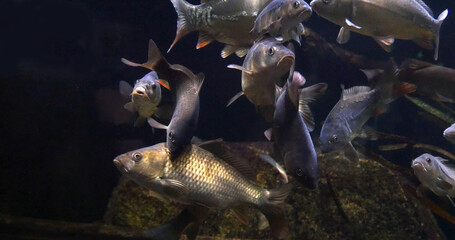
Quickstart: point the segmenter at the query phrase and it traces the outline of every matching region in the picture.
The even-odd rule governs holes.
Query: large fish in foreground
[[[341,44],[348,42],[350,35],[350,31],[373,37],[376,41],[385,51],[391,51],[394,39],[412,40],[420,46],[426,49],[435,49],[434,58],[436,61],[438,57],[439,41],[439,35],[441,24],[448,14],[448,10],[444,11],[435,19],[431,10],[422,0],[319,0],[312,0],[310,4],[313,10],[319,15],[340,26],[341,28],[336,41]]]
[[[162,143],[123,154],[114,159],[114,163],[121,172],[139,184],[149,189],[162,198],[188,205],[194,205],[206,207],[212,209],[220,209],[233,208],[239,219],[247,219],[244,210],[244,206],[256,206],[268,219],[272,233],[277,238],[283,238],[287,230],[287,221],[285,217],[283,203],[292,188],[290,184],[283,185],[277,189],[269,190],[262,188],[254,183],[241,173],[246,170],[244,162],[232,156],[220,147],[219,142],[213,141],[198,146],[189,144],[180,155],[172,162],[166,144]]]
[[[232,64],[227,67],[242,71],[241,80],[242,91],[231,99],[228,104],[228,106],[238,98],[243,95],[250,101],[267,121],[272,122],[276,98],[278,96],[277,91],[276,84],[282,76],[291,71],[291,67],[294,65],[295,59],[294,52],[280,43],[274,37],[268,37],[257,42],[252,46],[244,60],[243,66],[241,66]]]
[[[347,89],[343,89],[340,99],[330,112],[323,124],[319,139],[321,151],[324,153],[335,151],[344,151],[345,156],[349,159],[356,162],[359,161],[359,157],[351,142],[356,136],[369,136],[372,140],[374,136],[371,131],[367,131],[362,127],[371,117],[385,112],[386,105],[401,95],[415,91],[415,86],[411,84],[399,82],[397,80],[397,69],[394,62],[390,61],[383,75],[374,89],[366,86],[358,86]]]
[[[446,139],[455,144],[455,123],[453,124],[443,132],[443,135]]]
[[[300,35],[302,35],[304,29],[301,23],[302,22],[310,18],[312,11],[310,6],[304,0],[273,0],[262,10],[256,19],[253,28],[251,32],[259,36],[263,35],[267,33],[281,41],[287,41],[292,39],[296,41],[300,44]]]
[[[152,118],[149,118],[149,123],[152,127],[166,129],[167,131],[167,146],[174,157],[179,154],[191,140],[194,134],[198,122],[199,110],[199,92],[204,80],[204,74],[200,73],[197,75],[193,74],[189,69],[181,65],[175,64],[169,64],[163,56],[153,40],[149,40],[149,44],[148,61],[142,64],[138,64],[122,58],[122,62],[128,65],[136,67],[140,66],[156,72],[160,78],[166,80],[169,84],[172,94],[175,99],[176,106],[169,125],[165,126],[159,123]]]
[[[451,202],[455,206],[451,198],[455,197],[455,169],[447,165],[446,164],[448,160],[425,153],[420,156],[412,161],[411,167],[413,168],[415,174],[423,186],[429,189],[437,195],[444,197],[448,197]]]
[[[248,50],[253,44],[255,37],[249,33],[253,27],[255,19],[261,11],[271,0],[203,0],[200,5],[193,5],[184,0],[171,0],[178,15],[176,37],[169,50],[184,36],[194,31],[199,31],[199,38],[196,49],[201,48],[209,44],[214,40],[226,44],[220,55],[224,58],[234,53],[240,57],[245,56]]]
[[[161,101],[161,93],[160,82],[167,87],[167,83],[164,81],[159,79],[156,72],[152,71],[137,81],[133,87],[124,81],[120,81],[120,92],[123,96],[131,98],[131,102],[124,105],[124,108],[132,112],[137,112],[139,116],[138,117],[134,124],[135,127],[142,126],[146,122],[147,118],[149,118],[158,110],[158,106]]]
[[[286,83],[277,101],[274,116],[273,128],[271,137],[278,152],[274,153],[281,156],[284,161],[286,169],[294,178],[308,188],[313,189],[317,188],[318,184],[318,164],[317,155],[308,129],[299,111],[299,89],[305,82],[304,77],[299,72],[294,72],[292,79]]]

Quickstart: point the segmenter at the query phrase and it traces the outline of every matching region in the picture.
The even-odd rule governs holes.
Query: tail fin
[[[268,190],[268,198],[266,204],[260,205],[260,210],[266,217],[269,222],[272,234],[275,238],[282,239],[284,238],[287,232],[288,228],[288,221],[285,214],[284,201],[286,199],[292,188],[292,186],[289,182],[276,189]]]
[[[311,101],[312,102],[324,94],[326,90],[328,85],[325,83],[319,83],[314,85],[304,88],[300,90],[299,103],[299,111],[301,114],[309,131],[311,132],[314,130],[315,124],[313,116],[311,111],[308,105]]]
[[[447,16],[448,14],[448,9],[445,9],[438,17],[437,22],[437,26],[434,32],[435,38],[434,43],[435,47],[434,58],[436,60],[438,59],[439,43],[439,36],[440,30],[442,23]]]
[[[147,62],[141,64],[135,63],[124,58],[121,59],[122,62],[127,65],[135,67],[143,67],[153,71],[157,69],[160,64],[162,64],[169,65],[159,49],[155,43],[151,38],[149,41],[148,59]]]
[[[169,52],[178,41],[186,35],[196,30],[195,26],[189,21],[189,9],[194,8],[197,6],[191,4],[184,0],[171,0],[172,3],[178,16],[177,23],[176,37],[167,52]]]
[[[395,62],[393,59],[390,59],[384,71],[384,73],[379,80],[375,88],[381,91],[381,100],[383,104],[387,104],[395,100],[395,99],[408,93],[412,93],[416,90],[416,86],[412,84],[406,82],[402,82],[398,81],[398,75],[399,71]]]

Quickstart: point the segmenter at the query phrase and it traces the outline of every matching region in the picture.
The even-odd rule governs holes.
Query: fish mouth
[[[136,87],[138,88],[134,89],[133,94],[140,95],[141,95],[145,96],[146,94],[145,89],[142,87]]]
[[[414,169],[425,170],[423,171],[428,172],[424,165],[420,162],[416,161],[413,161],[411,167]]]
[[[298,19],[302,19],[302,21],[303,21],[309,18],[312,14],[312,9],[305,8],[304,10],[303,8],[303,11],[299,13],[298,18]]]
[[[283,56],[278,62],[276,66],[278,67],[284,64],[291,66],[294,62],[295,61],[295,57],[291,55],[285,55],[287,56]]]
[[[116,159],[114,159],[113,162],[114,164],[120,172],[124,173],[128,173],[128,169],[126,169],[124,165],[121,163],[122,162]]]

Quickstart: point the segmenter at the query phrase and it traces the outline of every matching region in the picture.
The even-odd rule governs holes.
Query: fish
[[[261,36],[267,33],[276,38],[278,41],[283,42],[287,41],[291,39],[296,40],[300,45],[300,36],[304,29],[301,23],[309,19],[312,13],[311,7],[303,0],[273,0],[262,10],[255,20],[253,30],[252,28],[251,33]]]
[[[413,160],[411,166],[413,169],[416,176],[422,184],[420,188],[425,187],[429,189],[434,193],[439,196],[443,197],[447,197],[452,203],[455,206],[451,198],[455,197],[455,169],[448,165],[447,164],[448,160],[426,153],[425,153]]]
[[[195,205],[191,205],[183,209],[177,216],[173,218],[169,221],[163,224],[153,228],[145,230],[145,235],[155,240],[178,240],[184,231],[185,231],[188,239],[192,240],[196,239],[200,226],[201,222],[209,216],[209,209]]]
[[[432,10],[421,0],[378,0],[374,1],[368,0],[312,0],[310,4],[314,12],[333,23],[341,26],[337,39],[338,44],[343,44],[349,41],[351,31],[364,35],[372,37],[385,51],[390,52],[395,39],[411,40],[420,46],[426,49],[434,49],[434,59],[438,60],[439,40],[439,34],[441,26],[448,13],[447,9],[440,14],[437,19],[434,18]]]
[[[275,189],[268,190],[261,187],[252,181],[255,175],[251,176],[250,167],[246,167],[246,162],[239,159],[232,155],[223,148],[219,141],[211,141],[198,145],[187,145],[184,150],[175,160],[171,162],[171,157],[165,143],[159,143],[152,146],[136,150],[117,156],[113,161],[118,170],[137,183],[149,189],[157,195],[164,199],[186,205],[195,205],[217,210],[231,208],[242,222],[246,222],[248,218],[245,214],[244,206],[255,206],[265,215],[269,222],[273,236],[277,238],[286,237],[287,225],[283,204],[292,188],[290,183],[284,184]]]
[[[455,91],[453,90],[455,87],[455,69],[437,65],[415,59],[407,59],[399,66],[399,76],[400,80],[412,83],[417,86],[416,94],[429,97],[434,100],[445,102],[455,103]]]
[[[124,81],[120,81],[119,86],[121,94],[125,97],[130,97],[131,101],[124,105],[124,108],[131,112],[137,112],[139,116],[138,117],[134,124],[135,128],[141,126],[146,122],[147,118],[149,118],[156,112],[161,101],[161,94],[160,81],[161,81],[163,85],[168,85],[163,80],[159,80],[158,76],[155,71],[151,71],[136,82],[133,88],[128,82]]]
[[[273,115],[276,98],[278,95],[276,85],[280,78],[290,71],[295,61],[295,55],[293,51],[279,42],[274,37],[267,37],[253,44],[244,60],[243,66],[232,64],[228,65],[228,68],[235,69],[242,71],[241,81],[242,91],[237,94],[228,102],[227,106],[231,105],[233,102],[243,95],[254,105],[259,113],[263,116],[266,121],[273,122]],[[292,43],[288,47],[292,48]]]
[[[373,90],[367,86],[357,86],[347,89],[343,88],[340,100],[336,104],[329,113],[323,124],[320,135],[319,140],[321,152],[326,153],[334,151],[344,151],[345,157],[352,161],[357,162],[360,160],[357,152],[353,146],[351,141],[358,136],[363,136],[372,140],[377,139],[373,130],[364,127],[364,124],[373,116],[378,115],[386,111],[386,105],[402,95],[415,91],[415,86],[411,84],[397,81],[397,67],[394,61],[390,60],[384,74]]]
[[[234,53],[239,57],[245,56],[248,50],[253,44],[256,39],[250,32],[253,27],[256,18],[261,11],[271,0],[202,0],[200,5],[193,5],[184,0],[171,0],[172,3],[178,15],[176,36],[168,51],[169,52],[179,40],[188,34],[194,31],[199,31],[199,38],[196,48],[199,49],[209,44],[215,40],[226,45],[221,53],[221,57],[225,58]]]
[[[318,186],[318,163],[317,154],[315,150],[313,142],[308,129],[299,111],[299,88],[304,85],[306,79],[298,72],[294,72],[291,80],[286,83],[277,101],[275,111],[271,138],[274,142],[276,154],[280,156],[284,161],[286,169],[294,178],[304,186],[310,189],[316,189]]]
[[[443,132],[443,135],[446,139],[455,144],[455,123],[453,124]]]
[[[149,42],[148,61],[142,64],[135,63],[124,58],[121,59],[122,62],[130,66],[137,67],[143,67],[156,72],[160,78],[166,80],[169,84],[169,88],[174,99],[175,107],[171,120],[168,126],[163,125],[152,118],[148,118],[148,123],[155,128],[167,130],[167,146],[170,152],[173,156],[177,156],[191,140],[196,130],[199,114],[199,93],[205,78],[204,74],[200,73],[196,75],[190,70],[182,65],[174,64],[169,64],[160,51],[153,40],[151,38]]]

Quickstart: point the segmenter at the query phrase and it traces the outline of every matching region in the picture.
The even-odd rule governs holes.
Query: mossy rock
[[[319,156],[320,177],[318,190],[308,191],[297,183],[288,198],[286,207],[289,225],[288,239],[424,239],[445,239],[431,212],[403,190],[399,175],[372,159],[362,156],[360,163],[355,164],[340,157],[326,157]],[[140,227],[145,229],[162,224],[178,214],[182,207],[177,205],[163,202],[153,197],[150,191],[128,180],[122,178],[111,197],[105,219],[106,223],[116,225]],[[259,239],[270,238],[269,228],[262,229],[259,225],[262,215],[256,210],[250,210],[250,222],[246,225],[241,224],[230,210],[212,214],[202,225],[198,235],[222,238]],[[258,170],[257,180],[260,185],[268,188],[275,187],[279,178],[276,172],[258,158],[259,153],[269,154],[272,149],[271,143],[226,143],[231,152],[247,158],[251,165]]]

